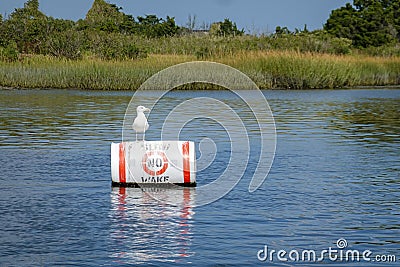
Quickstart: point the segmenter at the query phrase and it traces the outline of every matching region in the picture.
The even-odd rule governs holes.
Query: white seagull
[[[150,109],[146,108],[143,106],[138,106],[137,109],[137,116],[134,121],[132,126],[134,131],[136,132],[136,142],[137,140],[137,134],[139,133],[143,133],[143,142],[145,137],[145,132],[149,127],[149,123],[148,125],[147,119],[144,113],[146,111],[150,111]]]

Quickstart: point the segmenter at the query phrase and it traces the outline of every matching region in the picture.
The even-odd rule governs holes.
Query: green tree
[[[290,30],[286,27],[277,26],[275,30],[275,35],[279,36],[282,35],[291,34]]]
[[[389,31],[391,35],[396,37],[395,38],[399,41],[400,41],[400,0],[388,1],[390,0],[387,1],[391,3],[390,5],[386,5],[387,14],[389,23],[388,26]]]
[[[88,12],[85,19],[84,28],[91,28],[102,31],[111,33],[111,32],[128,34],[133,32],[135,27],[135,22],[133,17],[129,15],[124,14],[121,9],[114,4],[110,4],[103,0],[95,0],[91,8]]]
[[[40,52],[40,46],[46,38],[47,21],[47,17],[39,10],[39,0],[29,0],[25,3],[23,8],[17,8],[14,12],[10,14],[9,18],[4,22],[3,29],[5,33],[5,38],[10,41],[14,41],[17,45],[18,50],[24,53],[36,53]]]
[[[167,16],[166,19],[167,20],[162,20],[162,22],[160,26],[159,25],[160,30],[160,34],[163,36],[172,36],[176,35],[179,30],[179,28],[176,24],[175,19],[176,18]]]
[[[138,33],[142,35],[144,35],[148,37],[158,37],[159,33],[157,28],[160,23],[161,23],[162,19],[157,17],[156,15],[147,15],[144,17],[138,16],[137,18],[139,26],[138,27]]]
[[[167,16],[166,20],[159,18],[155,15],[147,15],[144,17],[138,16],[139,29],[138,32],[143,35],[153,38],[160,37],[173,36],[178,33],[179,29],[175,22],[175,18]]]
[[[331,14],[324,27],[328,32],[338,37],[343,38],[347,38],[352,40],[355,38],[357,21],[358,19],[356,15],[356,11],[350,3],[347,3],[346,6],[332,11]]]
[[[217,22],[212,24],[210,30],[210,34],[220,36],[241,36],[244,34],[244,30],[238,30],[237,27],[236,23],[235,23],[230,20],[226,18],[223,22]]]
[[[75,22],[71,20],[57,19],[52,17],[48,17],[47,20],[47,33],[50,34],[54,32],[63,32],[75,29],[76,24],[75,23]]]
[[[324,27],[324,29],[335,36],[342,38],[347,38],[352,40],[354,45],[358,47],[379,46],[395,41],[399,41],[400,23],[399,15],[400,17],[400,0],[354,0],[354,5],[347,3],[345,7],[342,7],[333,11],[332,12]]]

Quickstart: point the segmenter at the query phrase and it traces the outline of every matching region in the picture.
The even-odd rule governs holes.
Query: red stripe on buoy
[[[124,145],[125,144],[121,143],[119,145],[119,175],[120,183],[126,183],[126,167],[125,158]]]
[[[190,165],[189,148],[189,142],[185,142],[182,146],[183,158],[183,166],[184,184],[189,183],[191,182],[190,175]]]

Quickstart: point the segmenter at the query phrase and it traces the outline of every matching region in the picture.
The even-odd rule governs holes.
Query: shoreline
[[[268,89],[258,88],[262,91],[320,91],[325,90],[323,91],[356,90],[400,90],[400,84],[398,85],[389,85],[367,86],[361,86],[338,88],[315,88],[309,89],[311,88],[296,89],[276,88],[272,88]],[[106,91],[115,92],[133,92],[139,89],[115,90],[93,89],[66,88],[26,88],[18,87],[20,88],[12,87],[8,87],[0,86],[0,91],[35,91],[33,90],[42,91],[50,91],[54,90],[55,91],[60,90],[85,91],[102,92]],[[177,91],[214,91],[225,90],[223,89],[185,89],[179,90]],[[157,91],[157,89],[148,89],[148,91]],[[247,89],[243,89],[243,91],[252,91]]]
[[[316,89],[334,89],[392,87],[400,87],[400,57],[377,57],[353,55],[340,56],[328,54],[303,53],[288,51],[248,52],[242,51],[233,55],[211,58],[207,60],[228,65],[241,71],[254,81],[260,89],[284,90],[291,89],[299,90]],[[13,63],[0,62],[0,89],[47,89],[115,90],[130,91],[138,89],[142,83],[159,71],[177,64],[193,61],[199,61],[196,57],[188,55],[171,55],[151,54],[147,58],[135,60],[117,61],[104,61],[88,57],[82,60],[72,61],[46,56],[33,56]],[[212,90],[218,88],[209,84],[201,83],[184,85],[180,90]],[[183,72],[178,75],[185,75]]]

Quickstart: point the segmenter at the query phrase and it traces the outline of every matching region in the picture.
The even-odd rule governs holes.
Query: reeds
[[[400,72],[400,57],[387,58],[364,56],[337,55],[313,53],[304,53],[284,51],[264,52],[249,52],[240,54],[223,60],[227,64],[238,68],[251,77],[260,87],[265,88],[309,89],[322,88],[342,88],[360,86],[395,85],[399,84]]]
[[[396,85],[400,84],[400,57],[373,57],[361,55],[336,55],[306,52],[286,51],[257,51],[241,50],[237,52],[233,49],[228,53],[224,52],[208,54],[206,60],[223,63],[238,69],[246,74],[261,88],[307,89],[314,88],[342,88],[359,86]],[[180,63],[197,60],[196,55],[178,53],[169,55],[151,54],[145,59],[118,61],[103,61],[86,55],[83,60],[73,61],[46,56],[34,56],[26,57],[16,62],[0,62],[0,86],[18,88],[62,88],[112,90],[135,90],[147,79],[164,68]],[[191,87],[183,87],[187,89],[196,89],[196,84]]]

